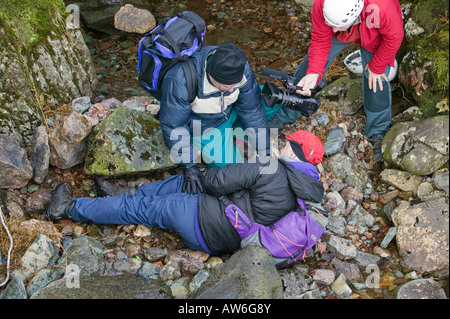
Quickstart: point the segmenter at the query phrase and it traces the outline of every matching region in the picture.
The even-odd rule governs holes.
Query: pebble
[[[391,227],[387,233],[386,234],[383,240],[380,245],[381,248],[387,248],[389,244],[395,236],[397,231],[396,227]]]
[[[346,282],[345,276],[342,274],[340,274],[337,278],[332,284],[331,287],[336,294],[343,298],[347,298],[348,297],[352,294],[352,290],[351,289]]]

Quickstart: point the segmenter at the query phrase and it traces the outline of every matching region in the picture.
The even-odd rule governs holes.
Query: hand
[[[377,82],[379,84],[381,92],[383,89],[382,79],[386,79],[386,82],[390,82],[389,81],[387,77],[384,73],[380,74],[376,74],[371,71],[368,66],[367,64],[365,70],[368,71],[369,74],[368,79],[368,83],[369,89],[371,89],[376,93]]]
[[[196,165],[195,165],[188,168],[183,168],[184,174],[184,179],[182,187],[182,192],[185,192],[189,194],[197,194],[198,191],[203,193],[204,191],[204,187],[203,180],[204,176]]]
[[[311,89],[312,89],[316,86],[318,78],[319,78],[319,74],[309,74],[305,76],[297,83],[297,88],[299,88],[296,92],[302,95],[307,96],[311,96]]]

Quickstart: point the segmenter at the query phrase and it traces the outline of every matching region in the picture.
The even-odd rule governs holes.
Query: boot
[[[71,219],[70,213],[75,204],[72,198],[72,188],[70,184],[65,183],[61,183],[56,186],[52,191],[51,196],[51,200],[45,211],[47,218],[53,222],[57,221],[61,219]]]
[[[384,159],[383,156],[381,149],[381,143],[384,137],[384,135],[383,133],[379,133],[377,134],[376,134],[371,137],[372,143],[374,146],[373,154],[373,158],[374,162],[379,163],[383,162]]]

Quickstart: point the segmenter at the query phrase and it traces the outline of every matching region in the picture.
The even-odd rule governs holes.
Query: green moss
[[[428,1],[412,1],[414,5],[411,11],[411,18],[424,29],[425,32],[419,36],[409,39],[405,39],[406,45],[402,46],[401,55],[407,54],[408,52],[417,51],[420,64],[431,63],[425,76],[425,83],[429,84],[424,93],[417,101],[420,108],[425,118],[431,117],[437,115],[436,104],[449,96],[449,54],[448,50],[449,40],[449,33],[448,0],[430,0]]]
[[[31,48],[45,40],[53,32],[57,32],[64,28],[64,24],[65,18],[69,15],[65,11],[65,7],[63,2],[59,0],[41,0],[39,1],[25,0],[18,1],[14,0],[3,0],[0,15],[0,26],[5,29],[9,41],[20,53],[27,52]]]

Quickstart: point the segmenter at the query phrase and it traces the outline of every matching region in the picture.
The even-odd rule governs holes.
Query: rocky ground
[[[293,268],[279,273],[283,280],[284,298],[365,299],[378,299],[395,298],[399,285],[418,279],[433,279],[448,290],[448,279],[405,268],[395,243],[391,213],[398,206],[417,198],[417,192],[400,190],[387,182],[381,174],[389,165],[376,165],[371,159],[372,145],[363,134],[364,118],[362,111],[346,116],[333,103],[324,103],[318,116],[300,119],[286,128],[280,136],[279,147],[284,145],[284,135],[302,129],[314,132],[324,143],[331,156],[333,146],[343,154],[340,162],[347,162],[347,157],[357,160],[367,173],[372,185],[357,185],[336,176],[328,160],[323,163],[321,178],[327,193],[323,201],[331,217],[324,239],[328,249],[322,253],[318,247],[308,257]],[[231,256],[210,257],[205,254],[187,251],[174,232],[138,225],[110,226],[74,223],[65,221],[53,226],[45,223],[49,237],[69,251],[58,260],[50,248],[48,265],[61,265],[83,254],[75,247],[90,247],[105,264],[85,260],[92,274],[116,275],[122,273],[131,273],[166,282],[175,298],[191,298],[202,283],[226,262]],[[180,9],[204,12],[208,28],[206,43],[212,45],[234,42],[246,50],[249,61],[261,85],[268,79],[259,74],[260,67],[266,67],[293,72],[308,48],[311,26],[307,10],[303,10],[294,1],[278,2],[243,1],[207,0],[203,1],[180,1],[170,4],[166,1],[154,2],[158,9],[153,12],[157,20]],[[122,102],[148,95],[137,85],[136,60],[137,45],[142,35],[134,34],[106,35],[84,28],[84,39],[90,50],[100,84],[97,93],[97,101],[114,98]],[[25,209],[22,219],[27,215],[36,220],[46,220],[40,213],[49,199],[49,190],[60,182],[72,183],[75,197],[94,196],[92,177],[86,174],[81,163],[69,169],[61,169],[51,166],[43,183],[39,185],[31,183],[14,193]],[[355,48],[351,46],[339,56],[326,78],[330,82],[348,73],[340,61]],[[394,115],[398,115],[411,105],[394,82]],[[180,173],[180,169],[145,175],[138,182],[159,180],[172,174]],[[30,241],[19,242],[13,266],[19,266],[20,256],[37,236],[30,236]],[[47,116],[56,125],[64,114],[49,112]],[[62,272],[52,271],[41,276],[57,278],[62,276]],[[369,286],[374,274],[379,275],[378,286]],[[26,219],[19,228],[34,229]],[[2,248],[7,246],[7,238],[1,234]],[[358,168],[348,168],[358,177]],[[376,264],[378,273],[367,267]],[[433,182],[430,176],[420,182]],[[6,273],[3,263],[0,274]],[[6,256],[6,250],[2,249],[2,257]],[[340,155],[333,157],[338,163]]]

